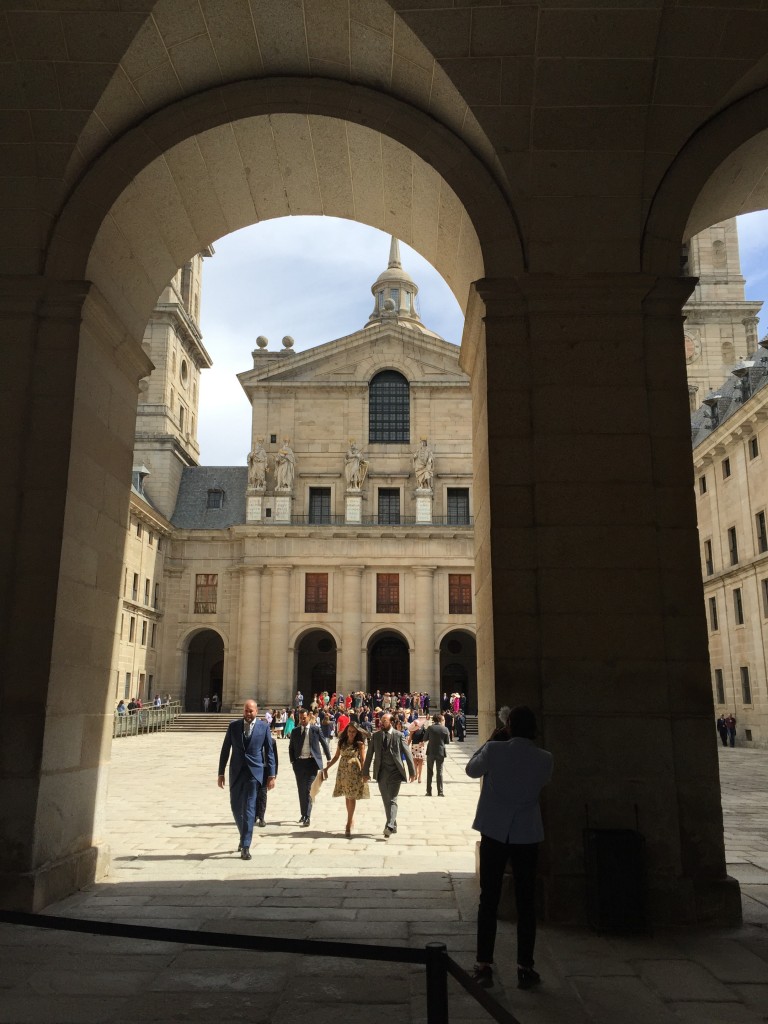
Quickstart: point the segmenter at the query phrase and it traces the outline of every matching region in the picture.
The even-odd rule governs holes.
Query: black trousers
[[[303,819],[311,817],[312,803],[310,795],[310,790],[319,770],[316,761],[312,757],[303,759],[299,758],[292,762],[296,780],[300,806],[300,814]]]
[[[519,844],[503,843],[482,834],[480,846],[480,898],[477,923],[477,961],[481,963],[493,963],[497,923],[497,914],[505,869],[508,862],[512,865],[517,913],[517,964],[522,967],[534,967],[533,955],[536,935],[535,892],[536,868],[539,844]]]

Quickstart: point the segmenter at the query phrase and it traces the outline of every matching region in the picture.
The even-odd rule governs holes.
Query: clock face
[[[699,357],[701,349],[700,342],[696,339],[689,335],[685,335],[684,341],[685,347],[685,354],[686,362],[691,363]]]

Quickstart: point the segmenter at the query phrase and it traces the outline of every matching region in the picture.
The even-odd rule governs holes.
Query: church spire
[[[376,303],[366,326],[383,325],[387,324],[416,330],[425,334],[433,334],[423,325],[417,309],[418,286],[402,266],[398,239],[393,235],[391,239],[388,266],[378,277],[371,288]]]
[[[399,240],[392,234],[391,239],[388,269],[402,269],[400,258]]]

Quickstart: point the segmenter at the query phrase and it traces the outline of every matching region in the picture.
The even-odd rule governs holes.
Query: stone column
[[[259,671],[259,658],[261,646],[260,632],[261,626],[261,585],[263,565],[245,565],[241,567],[241,577],[240,581],[241,593],[239,613],[239,648],[237,666],[237,692],[230,696],[230,703],[238,708],[247,700],[254,697],[261,702]]]
[[[270,565],[271,586],[269,632],[269,673],[263,689],[262,699],[270,704],[280,704],[288,706],[293,696],[293,674],[289,659],[290,589],[293,565]]]
[[[410,683],[410,691],[429,692],[433,699],[438,696],[436,686],[436,664],[434,614],[434,580],[435,566],[415,566],[414,570],[415,580],[415,644],[413,665]]]
[[[3,631],[0,673],[0,899],[5,907],[35,911],[94,880],[105,870],[109,854],[102,835],[106,772],[114,705],[110,665],[116,635],[122,560],[128,514],[138,383],[152,369],[138,338],[129,335],[117,315],[88,283],[21,277],[0,279],[0,316],[6,336],[15,340],[6,350],[0,384],[5,460],[0,562],[5,583],[0,594],[0,621]]]
[[[345,694],[362,688],[362,672],[361,668],[362,648],[362,579],[365,565],[346,565],[343,569],[343,587],[341,672],[336,684]]]
[[[726,879],[716,750],[712,735],[712,703],[695,510],[681,311],[693,281],[618,274],[576,278],[536,275],[514,281],[479,281],[469,311],[461,366],[472,375],[478,649],[482,735],[490,726],[490,713],[497,704],[529,703],[540,720],[540,741],[554,753],[556,773],[544,799],[546,823],[546,903],[551,918],[583,921],[585,909],[583,827],[639,828],[646,839],[651,920],[732,923],[740,914],[738,887]]]

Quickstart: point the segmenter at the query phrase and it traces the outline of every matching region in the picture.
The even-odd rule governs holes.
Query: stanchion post
[[[430,942],[425,946],[426,956],[427,1024],[445,1024],[449,1021],[447,980],[448,976],[447,963],[447,948],[444,943],[436,942]]]

